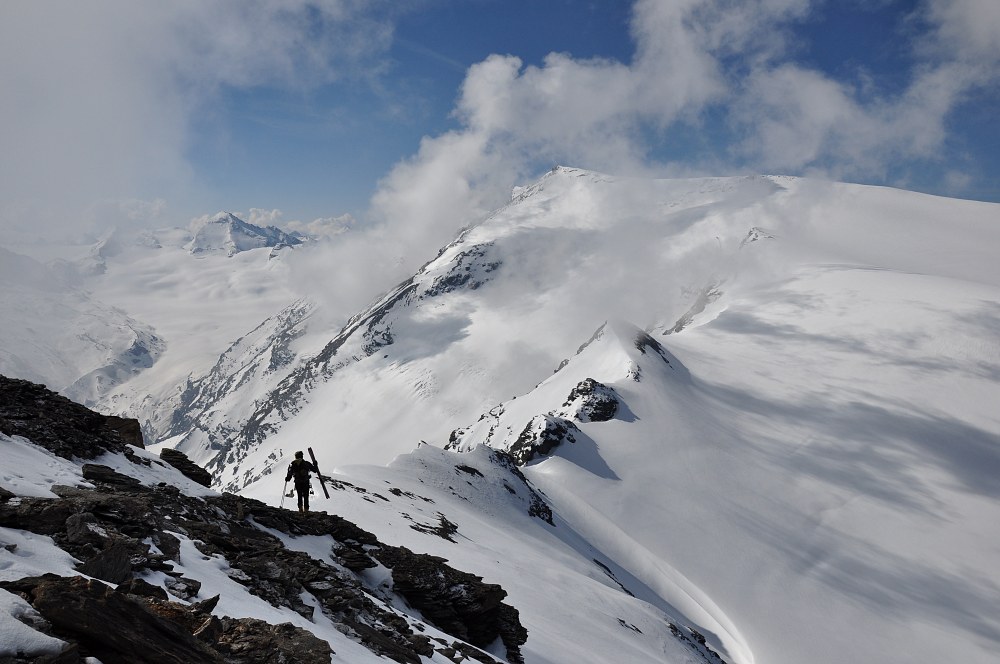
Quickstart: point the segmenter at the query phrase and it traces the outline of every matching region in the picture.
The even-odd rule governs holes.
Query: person
[[[291,481],[294,477],[294,485],[298,503],[298,508],[300,512],[308,512],[309,508],[310,472],[319,473],[314,465],[305,459],[302,451],[295,452],[295,459],[289,464],[285,482]]]

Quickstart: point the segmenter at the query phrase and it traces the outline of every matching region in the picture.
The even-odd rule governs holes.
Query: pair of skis
[[[317,460],[311,447],[307,447],[313,466],[315,469],[321,485],[324,495],[328,500],[330,497],[323,476],[319,469]],[[287,493],[287,479],[282,490],[282,497],[278,507],[283,507],[283,501]]]
[[[311,447],[308,447],[307,449],[311,459],[313,466],[316,470],[317,475],[319,479],[324,494],[327,499],[331,498],[325,484],[324,478],[319,469],[317,461],[315,456]]]

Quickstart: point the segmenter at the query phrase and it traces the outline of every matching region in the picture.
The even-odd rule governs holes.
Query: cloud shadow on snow
[[[881,613],[894,616],[906,624],[921,620],[935,623],[949,629],[959,628],[993,643],[1000,643],[1000,624],[996,616],[996,607],[1000,605],[1000,588],[990,581],[975,574],[954,573],[904,557],[841,532],[823,534],[817,530],[817,541],[811,546],[801,546],[802,533],[789,524],[763,520],[752,515],[744,515],[749,530],[768,545],[779,549],[794,565],[794,574],[817,578],[833,591],[875,607]]]
[[[906,412],[861,402],[832,405],[816,399],[799,403],[767,400],[736,389],[714,385],[708,390],[714,397],[731,406],[779,422],[783,420],[808,430],[823,434],[836,442],[815,441],[809,444],[807,453],[768,452],[774,461],[798,472],[804,472],[837,486],[842,486],[883,501],[933,513],[933,491],[913,473],[921,467],[933,466],[948,473],[956,485],[969,492],[1000,499],[1000,439],[991,433],[943,415]]]

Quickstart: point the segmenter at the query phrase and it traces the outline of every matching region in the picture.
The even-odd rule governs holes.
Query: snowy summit
[[[212,217],[199,219],[193,222],[191,229],[192,238],[185,248],[193,254],[213,252],[224,252],[228,257],[247,250],[265,247],[280,247],[298,245],[302,243],[301,237],[287,233],[273,226],[261,227],[245,222],[230,212],[221,212]]]

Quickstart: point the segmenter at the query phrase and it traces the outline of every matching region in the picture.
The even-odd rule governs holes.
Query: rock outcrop
[[[520,466],[538,457],[547,455],[554,449],[565,442],[575,443],[574,432],[578,432],[579,428],[570,420],[551,414],[542,414],[534,417],[525,427],[508,451]]]
[[[164,461],[177,469],[188,478],[204,486],[211,487],[212,479],[210,473],[190,460],[185,453],[172,449],[166,448],[160,451],[160,458]]]
[[[607,386],[592,378],[587,378],[572,389],[562,407],[574,418],[582,422],[602,422],[611,420],[618,411],[619,401],[614,389]]]
[[[10,436],[21,436],[65,459],[92,459],[107,451],[125,453],[127,444],[142,448],[142,437],[138,422],[132,419],[102,415],[50,391],[42,385],[23,380],[0,376],[0,432]]]

